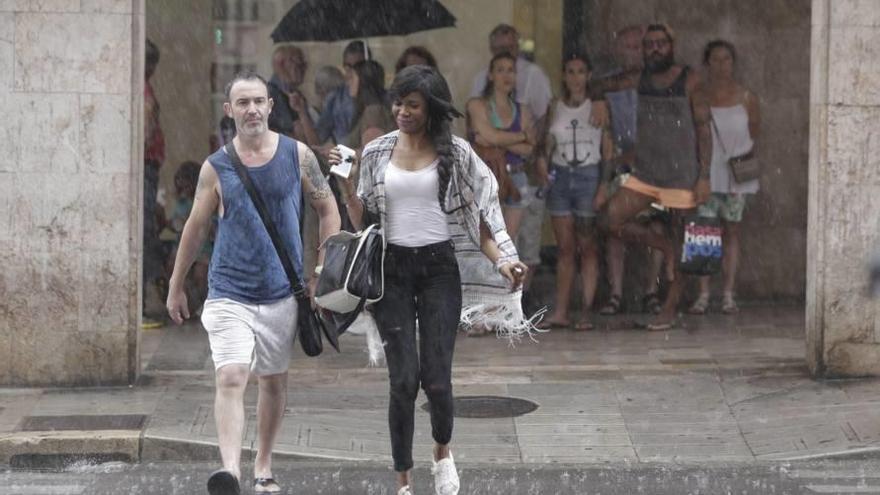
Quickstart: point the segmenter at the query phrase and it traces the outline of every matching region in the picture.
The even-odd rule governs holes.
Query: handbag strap
[[[225,145],[226,152],[230,157],[236,172],[248,193],[269,235],[296,297],[300,299],[307,297],[306,291],[295,271],[288,252],[281,241],[281,237],[270,217],[266,206],[260,194],[249,175],[238,154],[232,141]]]
[[[710,120],[714,131],[718,138],[718,141],[724,154],[724,155],[728,155],[727,151],[720,133],[717,126],[716,122],[713,116],[710,116]]]

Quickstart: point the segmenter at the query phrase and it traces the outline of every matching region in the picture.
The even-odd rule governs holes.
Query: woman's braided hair
[[[427,104],[427,122],[426,131],[438,155],[439,195],[438,199],[442,210],[446,212],[445,198],[452,175],[454,156],[451,128],[452,119],[463,116],[453,105],[451,93],[444,77],[433,67],[422,65],[414,65],[402,69],[396,76],[389,91],[392,101],[402,98],[414,92],[419,92],[424,98]]]

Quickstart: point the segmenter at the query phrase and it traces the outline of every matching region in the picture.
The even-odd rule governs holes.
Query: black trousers
[[[389,425],[395,471],[402,472],[413,468],[412,449],[414,429],[414,409],[419,387],[423,388],[429,401],[433,440],[440,444],[448,444],[451,439],[453,424],[453,410],[451,370],[455,340],[462,304],[460,275],[452,241],[447,241],[415,248],[410,248],[389,244],[386,251],[385,266],[385,292],[382,300],[375,305],[375,317],[381,337],[386,342],[385,351],[390,383]],[[417,346],[416,331],[417,325],[419,337]]]

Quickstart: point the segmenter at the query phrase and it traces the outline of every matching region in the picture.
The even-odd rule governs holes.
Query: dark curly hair
[[[436,59],[431,52],[422,46],[410,46],[401,54],[396,63],[395,68],[395,73],[399,72],[406,67],[406,60],[409,55],[414,55],[426,61],[426,65],[436,68],[438,67]]]
[[[736,62],[737,56],[735,47],[731,42],[719,39],[711,41],[705,46],[703,56],[703,63],[707,66],[712,53],[715,49],[722,48],[727,50],[730,54],[733,62]]]
[[[427,104],[427,120],[426,131],[432,142],[439,158],[438,170],[440,186],[438,199],[442,210],[447,213],[445,199],[452,173],[454,160],[451,126],[452,119],[463,116],[453,105],[451,93],[445,79],[435,68],[424,65],[414,65],[402,69],[396,76],[389,91],[389,95],[392,101],[398,100],[412,93],[417,92],[423,96]]]

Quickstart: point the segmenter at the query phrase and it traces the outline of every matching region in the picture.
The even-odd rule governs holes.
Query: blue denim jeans
[[[574,215],[578,217],[595,217],[596,213],[593,208],[593,203],[600,181],[599,165],[588,165],[579,167],[555,166],[556,177],[547,195],[547,208],[551,216],[565,216]]]

